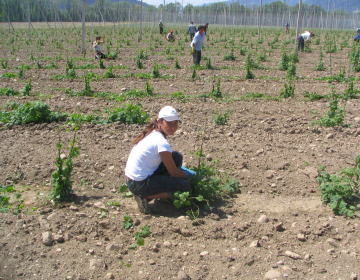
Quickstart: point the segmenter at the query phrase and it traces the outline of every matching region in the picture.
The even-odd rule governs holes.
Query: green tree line
[[[82,1],[78,0],[2,0],[0,3],[0,21],[5,22],[9,20],[13,22],[24,22],[28,21],[28,14],[30,11],[30,20],[34,22],[41,22],[46,20],[51,22],[60,20],[66,22],[74,21],[76,22],[81,21],[82,7]],[[193,15],[221,15],[225,12],[231,16],[250,14],[258,10],[260,6],[254,5],[246,7],[238,2],[234,2],[229,5],[223,2],[219,2],[201,6],[196,6],[189,4],[183,7],[179,2],[174,2],[164,5],[155,6],[144,4],[142,12],[158,14],[159,17],[166,14],[177,15],[185,15],[188,19]],[[113,2],[102,0],[95,0],[92,5],[86,5],[86,21],[90,21],[99,22],[103,21],[110,22],[126,21],[128,20],[135,21],[140,19],[140,8],[139,1],[128,1]],[[297,14],[299,4],[297,4],[291,7],[287,4],[281,1],[277,1],[264,5],[262,8],[263,13],[280,14],[288,13]],[[326,14],[326,11],[321,6],[302,4],[302,12],[315,15]],[[332,14],[342,16],[351,15],[343,10],[334,10]]]

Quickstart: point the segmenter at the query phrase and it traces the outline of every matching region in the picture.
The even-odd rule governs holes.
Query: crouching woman
[[[172,151],[169,143],[167,137],[173,135],[177,130],[180,121],[176,110],[170,106],[166,106],[158,113],[158,118],[151,121],[143,132],[136,137],[132,142],[134,146],[128,158],[125,170],[125,174],[128,188],[133,193],[135,201],[137,202],[140,212],[144,213],[148,212],[147,206],[149,201],[156,198],[171,198],[173,192],[178,191],[186,192],[191,190],[190,182],[185,179],[196,175],[196,173],[187,169],[182,166],[183,157],[180,152]]]

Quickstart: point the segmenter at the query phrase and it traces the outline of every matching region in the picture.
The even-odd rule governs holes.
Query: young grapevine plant
[[[353,217],[356,210],[355,206],[351,205],[352,202],[355,197],[355,194],[358,190],[358,184],[360,176],[360,155],[356,155],[355,160],[355,164],[354,168],[347,168],[343,169],[339,172],[334,175],[331,175],[324,170],[326,169],[322,166],[320,167],[319,176],[317,177],[317,181],[320,190],[323,203],[330,204],[330,206],[336,215],[345,215],[349,217]]]

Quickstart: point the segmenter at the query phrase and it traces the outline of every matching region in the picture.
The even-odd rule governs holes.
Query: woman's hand
[[[174,161],[172,157],[172,153],[170,152],[160,152],[161,159],[170,175],[173,177],[185,178],[185,172],[177,168]]]

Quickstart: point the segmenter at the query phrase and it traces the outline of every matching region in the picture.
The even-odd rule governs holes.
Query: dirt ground
[[[150,203],[151,215],[139,214],[135,201],[119,192],[118,186],[124,183],[124,170],[128,155],[132,147],[130,142],[145,126],[116,123],[106,125],[82,124],[78,132],[76,146],[80,147],[80,156],[74,160],[75,169],[72,177],[75,201],[55,208],[48,202],[51,175],[55,170],[56,147],[60,127],[64,153],[73,134],[63,123],[17,125],[10,127],[0,123],[0,182],[4,185],[13,185],[22,198],[24,207],[18,212],[13,208],[0,216],[0,279],[356,279],[359,273],[360,231],[359,214],[353,219],[335,215],[327,204],[323,206],[316,181],[318,166],[323,165],[331,174],[354,165],[354,156],[359,153],[360,127],[359,99],[340,101],[339,105],[346,108],[345,126],[333,128],[320,127],[312,123],[327,112],[328,99],[311,102],[302,95],[306,91],[325,95],[330,93],[332,84],[338,93],[343,93],[348,84],[313,79],[338,74],[341,67],[356,78],[355,88],[359,89],[359,73],[349,72],[348,47],[324,57],[326,71],[315,71],[324,37],[321,31],[321,45],[312,45],[312,53],[299,53],[300,62],[296,64],[295,96],[277,101],[265,98],[240,100],[248,92],[278,96],[286,78],[286,71],[277,70],[282,55],[281,44],[286,40],[291,40],[286,49],[292,51],[292,37],[281,33],[279,47],[273,50],[266,44],[275,38],[270,29],[263,32],[264,44],[256,44],[257,37],[250,28],[245,35],[250,43],[239,42],[240,34],[220,36],[220,28],[213,28],[202,54],[210,57],[215,70],[197,70],[197,77],[192,79],[190,42],[184,42],[185,35],[179,28],[175,44],[167,43],[164,37],[147,30],[139,43],[136,34],[126,37],[123,30],[106,36],[112,40],[111,52],[120,44],[118,59],[104,62],[106,66],[114,65],[113,73],[121,77],[90,81],[91,90],[122,94],[123,89],[144,89],[146,79],[135,78],[138,73],[151,73],[154,63],[160,64],[160,75],[170,74],[169,78],[152,78],[147,81],[154,89],[154,96],[122,102],[92,97],[71,97],[64,92],[65,87],[79,92],[85,84],[82,79],[51,79],[56,74],[65,74],[66,58],[73,57],[75,66],[98,63],[87,45],[86,61],[82,59],[80,39],[74,38],[78,30],[58,29],[56,34],[41,28],[28,46],[26,42],[27,30],[22,28],[17,36],[2,28],[2,52],[8,60],[9,69],[0,69],[0,75],[10,72],[17,73],[16,66],[28,63],[32,68],[23,72],[23,78],[0,78],[0,88],[12,87],[19,92],[28,80],[33,82],[30,96],[1,96],[0,107],[9,102],[43,101],[54,111],[101,115],[104,110],[130,102],[140,102],[150,117],[155,117],[164,105],[176,107],[183,122],[174,136],[169,139],[172,149],[182,152],[187,166],[195,166],[196,162],[192,154],[200,148],[199,131],[205,133],[203,149],[208,158],[220,159],[219,170],[240,181],[240,188],[236,195],[211,202],[211,211],[201,210],[197,221],[192,221],[183,210],[176,210],[171,204],[158,200]],[[240,45],[247,45],[255,57],[260,52],[267,53],[266,62],[259,62],[266,69],[252,70],[256,77],[252,80],[245,80],[245,56],[240,55]],[[62,39],[63,49],[56,69],[36,69],[36,60],[29,60],[31,52],[44,66],[60,53],[52,41]],[[196,95],[210,92],[217,77],[221,79],[221,91],[226,98],[222,101],[199,99]],[[134,235],[144,224],[150,228],[151,235],[145,238],[145,245],[134,250],[129,247],[134,242]],[[231,50],[224,42],[209,44],[223,36],[235,39],[234,53],[236,61],[223,61],[223,55]],[[232,110],[227,125],[216,125],[213,121],[214,114]],[[137,69],[135,57],[140,49],[147,50],[148,59],[143,61],[144,69]],[[183,103],[170,96],[178,90],[189,96],[191,101]],[[133,219],[135,225],[127,230],[121,226],[126,213]],[[101,75],[107,70],[97,69],[76,70],[77,76],[89,72]],[[174,60],[168,59],[164,51],[168,48],[183,69],[174,69]],[[89,46],[97,31],[89,28],[86,41]],[[164,41],[156,49],[152,37]],[[37,38],[44,38],[44,46],[36,47]],[[350,33],[341,33],[352,45]],[[13,44],[6,43],[12,35],[16,38]],[[47,246],[43,243],[47,236],[50,240]],[[15,206],[16,199],[12,194],[11,201]]]

